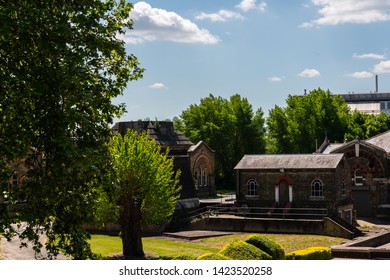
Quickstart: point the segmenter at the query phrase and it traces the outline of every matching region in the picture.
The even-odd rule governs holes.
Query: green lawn
[[[190,256],[195,258],[205,253],[214,253],[219,251],[224,245],[233,240],[243,240],[250,234],[237,234],[239,235],[234,235],[201,239],[193,241],[183,241],[157,237],[153,237],[143,238],[143,244],[145,253],[154,258],[173,258],[182,255]],[[312,235],[280,234],[263,234],[273,239],[285,248],[286,253],[297,250],[306,248],[312,246],[328,246],[341,244],[347,239],[326,236]],[[120,253],[122,252],[121,238],[117,237],[97,235],[93,235],[90,243],[93,252],[100,255],[105,258],[113,254]]]

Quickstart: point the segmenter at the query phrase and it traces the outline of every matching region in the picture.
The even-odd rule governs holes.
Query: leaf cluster
[[[183,111],[180,117],[175,123],[176,127],[186,135],[192,142],[205,141],[211,148],[215,150],[217,182],[227,185],[233,185],[234,180],[233,171],[234,167],[244,154],[253,153],[263,153],[265,150],[265,143],[264,139],[265,131],[264,125],[265,121],[261,109],[254,112],[252,107],[246,98],[242,98],[238,93],[227,99],[210,94],[208,97],[201,99],[199,104],[190,105],[189,108]]]
[[[344,134],[347,126],[347,118],[349,110],[347,105],[340,96],[332,96],[329,91],[325,91],[317,89],[304,96],[289,96],[286,101],[287,106],[284,108],[277,106],[270,110],[267,122],[268,136],[270,140],[270,144],[268,148],[268,153],[312,153],[322,142],[326,136],[334,141],[343,141]]]
[[[161,146],[156,144],[146,132],[139,133],[129,130],[123,137],[119,134],[114,136],[110,148],[113,160],[113,171],[114,173],[112,177],[115,181],[115,192],[117,197],[127,197],[141,204],[142,224],[159,223],[166,221],[173,213],[176,201],[179,196],[180,189],[179,182],[180,171],[175,171],[174,166],[174,159],[168,156],[168,150],[164,152],[161,151]],[[129,201],[125,199],[120,201]]]
[[[107,144],[111,134],[109,124],[123,112],[123,105],[115,105],[110,101],[121,94],[129,81],[140,78],[143,70],[135,56],[126,54],[124,42],[117,38],[119,34],[132,27],[132,21],[128,19],[132,5],[123,0],[119,1],[64,0],[42,1],[18,0],[18,1],[0,1],[0,188],[0,193],[7,192],[9,202],[14,205],[20,196],[24,197],[24,208],[17,205],[6,206],[2,204],[0,208],[2,219],[0,226],[2,231],[11,234],[19,234],[11,227],[14,222],[27,221],[27,229],[21,237],[34,240],[39,245],[37,228],[48,236],[47,248],[54,254],[61,249],[77,258],[88,258],[91,254],[86,240],[89,236],[82,228],[82,224],[92,219],[94,205],[98,196],[99,189],[106,177],[109,157]],[[9,184],[8,179],[21,159],[28,170],[24,180],[16,188]]]

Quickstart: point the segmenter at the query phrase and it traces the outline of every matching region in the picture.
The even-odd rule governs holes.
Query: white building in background
[[[378,114],[382,112],[390,115],[390,93],[351,93],[349,94],[339,94],[346,102],[352,110],[357,110],[363,113],[374,114]]]
[[[363,113],[374,114],[378,114],[382,112],[390,115],[390,93],[379,93],[378,88],[378,74],[375,77],[375,93],[359,93],[339,94],[346,102],[349,106],[351,110],[357,110]]]

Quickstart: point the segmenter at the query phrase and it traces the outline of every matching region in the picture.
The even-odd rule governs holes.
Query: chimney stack
[[[378,93],[378,75],[375,76],[375,77],[376,91],[374,92]]]

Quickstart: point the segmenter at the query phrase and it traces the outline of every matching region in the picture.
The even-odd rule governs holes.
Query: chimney
[[[376,91],[374,92],[378,93],[378,75],[375,76],[375,77]]]

